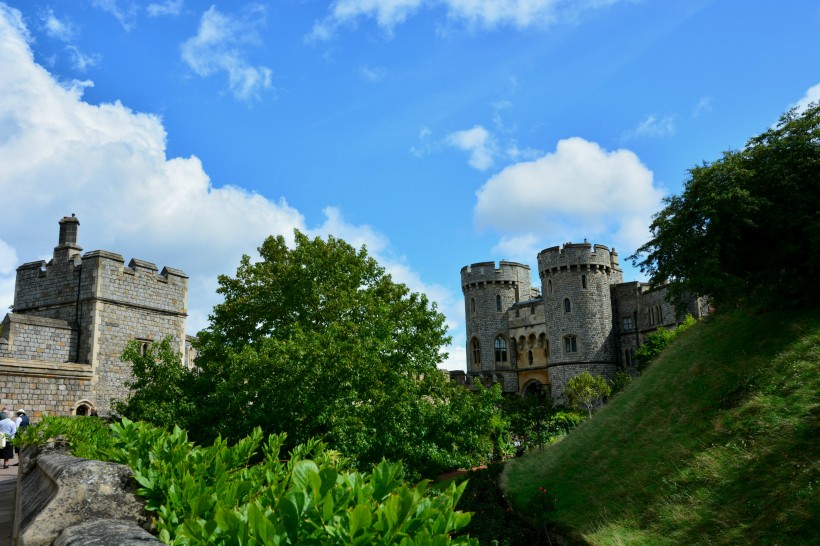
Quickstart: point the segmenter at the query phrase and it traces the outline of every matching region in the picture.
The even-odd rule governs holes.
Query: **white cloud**
[[[247,46],[257,44],[259,40],[257,30],[259,26],[264,25],[265,8],[260,5],[252,5],[242,19],[221,13],[213,6],[203,14],[197,34],[182,44],[182,59],[197,75],[205,77],[223,71],[228,77],[230,90],[238,99],[245,100],[259,98],[261,91],[272,89],[271,77],[273,72],[265,66],[252,66],[244,57],[243,49]]]
[[[98,54],[86,55],[81,52],[76,46],[69,45],[65,47],[69,53],[73,67],[80,72],[86,72],[88,68],[95,66],[99,63],[100,57]]]
[[[712,111],[713,107],[714,98],[709,96],[700,98],[693,111],[693,116],[697,117],[703,114],[708,113]]]
[[[502,236],[498,243],[491,250],[492,255],[497,256],[502,256],[502,260],[513,261],[526,264],[532,261],[543,247],[540,243],[540,239],[535,234],[529,233],[511,236]]]
[[[624,133],[621,138],[622,142],[642,137],[655,138],[660,138],[673,136],[676,132],[677,116],[671,115],[660,118],[653,114],[644,119],[637,127]]]
[[[797,108],[801,112],[805,111],[812,102],[816,103],[820,102],[820,83],[819,83],[809,88],[804,96],[794,104],[790,105],[790,108]]]
[[[117,0],[92,0],[92,5],[114,16],[120,23],[126,31],[130,31],[136,22],[137,8],[136,4],[130,0],[125,0],[121,3]]]
[[[362,66],[359,70],[360,75],[366,80],[370,82],[375,83],[380,81],[384,78],[386,74],[386,70],[380,67],[376,67]]]
[[[66,42],[72,41],[78,32],[72,23],[68,19],[64,20],[60,20],[54,13],[53,9],[50,7],[40,13],[42,27],[47,36]]]
[[[511,165],[492,177],[478,190],[474,216],[478,228],[494,228],[505,237],[520,237],[528,234],[565,241],[604,236],[621,247],[635,248],[646,240],[651,216],[658,209],[663,192],[653,184],[653,175],[632,151],[626,150],[606,151],[597,144],[578,137],[559,140],[556,150],[535,160]],[[509,246],[510,242],[528,242],[523,238],[500,243]]]
[[[191,334],[206,326],[208,313],[220,299],[215,292],[218,274],[233,274],[242,254],[256,255],[256,248],[270,234],[282,234],[291,241],[293,228],[315,235],[333,234],[357,246],[364,245],[396,279],[436,300],[449,318],[463,315],[458,296],[437,285],[426,285],[403,258],[393,256],[388,239],[370,226],[348,224],[337,209],[325,209],[325,222],[315,229],[307,229],[302,214],[283,199],[273,200],[236,186],[214,186],[198,157],[170,158],[166,156],[166,133],[159,116],[134,112],[120,103],[92,105],[82,101],[82,92],[92,82],[74,82],[66,88],[33,60],[19,12],[0,5],[0,100],[0,191],[4,206],[0,221],[0,309],[12,304],[15,269],[20,262],[48,258],[57,241],[58,219],[75,212],[81,223],[78,243],[87,251],[104,248],[124,255],[126,262],[133,258],[149,260],[160,266],[178,267],[189,273],[188,330]],[[448,367],[458,367],[464,349],[452,350]],[[456,328],[458,319],[447,323]]]
[[[147,6],[146,10],[149,16],[153,17],[166,16],[176,16],[180,14],[183,6],[183,0],[166,0],[165,2],[159,3],[152,3]]]
[[[447,144],[469,153],[469,165],[478,170],[485,170],[489,168],[493,165],[497,147],[491,134],[482,125],[477,125],[470,129],[458,131],[448,135],[446,139]]]
[[[311,32],[308,36],[309,40],[329,40],[340,26],[354,26],[359,19],[372,19],[388,36],[393,34],[394,28],[424,8],[444,10],[448,20],[458,23],[491,29],[499,26],[511,26],[519,28],[550,25],[560,20],[574,20],[581,11],[614,3],[619,0],[402,0],[337,0],[330,6],[328,15],[320,21],[316,21]]]

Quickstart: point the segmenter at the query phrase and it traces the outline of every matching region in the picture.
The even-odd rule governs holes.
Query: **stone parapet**
[[[18,546],[83,545],[140,545],[162,544],[142,527],[150,525],[150,518],[144,508],[144,502],[135,496],[136,488],[131,469],[124,465],[76,458],[68,454],[59,445],[44,449],[24,449],[21,454],[20,473],[18,477],[17,503],[14,532]]]

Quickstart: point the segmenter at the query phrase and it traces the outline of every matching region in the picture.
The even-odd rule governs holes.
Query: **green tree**
[[[611,389],[604,378],[600,376],[594,376],[587,371],[585,371],[579,375],[572,378],[568,382],[565,390],[571,406],[577,408],[582,408],[587,409],[590,418],[592,415],[592,409],[600,405],[604,398],[611,394]]]
[[[742,150],[725,152],[720,160],[691,168],[682,195],[665,198],[665,209],[657,213],[651,225],[652,238],[631,257],[633,263],[649,274],[652,284],[669,283],[671,294],[680,306],[687,293],[709,295],[717,305],[732,305],[751,300],[816,302],[820,294],[820,286],[815,281],[820,270],[820,116],[820,105],[814,104],[802,112],[793,109],[783,115],[776,126],[751,139]]]
[[[292,249],[282,237],[269,237],[259,249],[259,261],[244,255],[234,277],[220,276],[218,292],[225,297],[212,313],[209,327],[198,334],[197,373],[179,375],[178,398],[194,408],[178,422],[196,441],[207,443],[219,435],[233,442],[251,433],[258,426],[267,433],[287,433],[286,449],[319,437],[366,469],[383,458],[403,461],[412,478],[472,463],[490,452],[499,427],[498,393],[488,392],[475,396],[453,385],[437,367],[445,356],[440,349],[448,340],[444,318],[424,295],[411,292],[405,285],[396,283],[363,249],[357,250],[338,238],[312,239],[297,231]],[[152,386],[150,397],[164,396],[160,388]],[[143,389],[154,380],[149,376],[140,384]]]
[[[172,426],[176,424],[188,422],[196,407],[187,387],[193,379],[192,372],[183,366],[180,353],[172,346],[170,336],[159,342],[151,343],[145,350],[139,341],[130,341],[121,357],[122,361],[130,363],[135,380],[126,383],[132,392],[126,400],[112,400],[112,408],[114,412],[132,419],[145,421],[158,426]]]

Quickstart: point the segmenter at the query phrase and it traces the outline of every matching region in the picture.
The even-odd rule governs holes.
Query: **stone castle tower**
[[[467,337],[467,376],[486,384],[501,383],[505,392],[524,394],[549,384],[553,397],[560,400],[567,382],[584,371],[612,380],[617,370],[633,367],[634,352],[646,335],[659,328],[675,326],[682,318],[666,299],[666,287],[652,288],[640,282],[624,283],[616,252],[603,245],[585,243],[544,248],[537,257],[542,292],[530,288],[530,268],[525,265],[502,261],[497,268],[494,262],[476,263],[461,270],[462,289],[464,294]],[[697,317],[705,313],[704,300],[693,297],[687,311]]]
[[[74,215],[61,219],[58,241],[51,260],[31,262],[18,266],[13,311],[5,316],[0,337],[0,396],[3,404],[30,408],[30,415],[83,413],[95,409],[102,415],[109,414],[111,398],[122,398],[129,392],[125,383],[132,377],[129,365],[119,360],[128,341],[137,340],[145,344],[171,336],[182,354],[186,349],[185,322],[187,315],[187,275],[179,270],[166,267],[159,271],[154,263],[133,259],[126,266],[122,255],[99,250],[83,254],[78,242],[79,221]]]

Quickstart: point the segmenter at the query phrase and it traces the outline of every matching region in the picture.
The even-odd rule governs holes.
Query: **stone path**
[[[17,477],[19,466],[11,466],[7,469],[2,469],[2,460],[0,460],[0,546],[12,546],[12,535],[16,497]],[[19,462],[16,455],[15,459],[8,461],[10,465]]]

